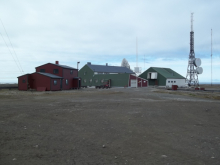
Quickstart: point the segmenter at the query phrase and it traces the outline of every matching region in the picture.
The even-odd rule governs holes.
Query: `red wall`
[[[133,79],[137,79],[138,81],[138,87],[147,87],[148,85],[148,81],[139,77],[138,77],[131,75],[130,74],[129,87],[131,85],[130,80]]]
[[[18,90],[28,90],[28,74],[18,77]],[[25,83],[23,83],[23,80],[25,80]]]
[[[60,84],[62,80],[63,79],[56,79],[52,78],[51,81],[51,91],[61,90],[61,88]],[[55,79],[57,82],[57,83],[55,86],[54,81]]]
[[[51,83],[50,79],[52,78],[39,74],[40,73],[33,73],[32,75],[31,73],[30,79],[30,83],[29,81],[30,85],[30,88],[33,89],[37,89],[37,87],[46,87],[46,90],[49,91],[51,90],[50,85],[51,87]]]
[[[77,69],[69,69],[63,68],[63,76],[60,76],[64,78],[63,80],[62,89],[64,89],[64,90],[73,88],[76,87],[72,85],[74,85],[73,80],[74,77],[78,77],[78,71]],[[66,79],[68,80],[68,84],[66,84]],[[70,71],[72,70],[73,72],[71,75]]]
[[[75,85],[74,87],[73,79],[74,77],[78,77],[78,69],[71,69],[62,68],[62,67],[51,64],[47,64],[37,67],[36,68],[36,72],[40,72],[40,69],[45,69],[45,73],[48,73],[53,74],[58,76],[63,77],[62,84],[62,89],[66,90],[77,87]],[[54,69],[58,69],[59,71],[59,73],[58,74],[54,74],[53,71]],[[66,84],[66,79],[68,80],[68,84]],[[70,71],[72,70],[73,72],[71,75]]]
[[[36,72],[40,72],[40,69],[45,69],[45,73],[48,73],[53,74],[58,76],[63,77],[63,68],[52,64],[47,64],[37,67],[36,68]],[[58,69],[59,71],[59,73],[58,74],[54,74],[53,71],[54,69]]]
[[[77,88],[80,87],[80,79],[73,79],[73,88]]]

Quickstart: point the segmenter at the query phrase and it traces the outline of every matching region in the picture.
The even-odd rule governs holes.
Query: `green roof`
[[[184,79],[186,78],[176,72],[169,68],[165,68],[151,67],[151,68],[163,76],[163,77],[168,78],[180,79]]]

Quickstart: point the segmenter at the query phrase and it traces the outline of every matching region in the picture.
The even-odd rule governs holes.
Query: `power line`
[[[17,66],[20,66],[21,72],[23,72],[23,70],[18,58],[13,46],[9,37],[6,30],[4,25],[1,19],[0,20],[2,24],[4,29],[9,41],[14,52],[15,56],[17,59],[19,65]]]
[[[22,72],[19,67],[15,59],[8,46],[2,34],[0,33],[8,49],[14,60],[17,66],[21,73],[22,73]]]

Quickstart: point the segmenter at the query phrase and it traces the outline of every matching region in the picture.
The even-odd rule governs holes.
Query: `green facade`
[[[185,78],[176,72],[169,68],[164,68],[150,67],[150,68],[146,70],[146,71],[139,75],[139,77],[143,78],[148,80],[148,84],[151,85],[165,86],[166,84],[166,79],[170,79],[168,78],[175,79],[185,79]],[[157,79],[148,79],[147,76],[149,72],[157,72]]]
[[[103,85],[103,80],[104,82],[106,81],[110,79],[111,79],[111,87],[123,87],[128,86],[129,82],[129,73],[115,74],[94,74],[94,71],[87,65],[84,66],[84,67],[79,70],[78,74],[81,79],[81,86],[96,86]]]

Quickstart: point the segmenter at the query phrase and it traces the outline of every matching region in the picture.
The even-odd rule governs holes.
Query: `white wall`
[[[186,83],[186,80],[184,79],[167,79],[166,82],[166,86],[172,87],[172,85],[178,85],[178,87],[185,87]]]

